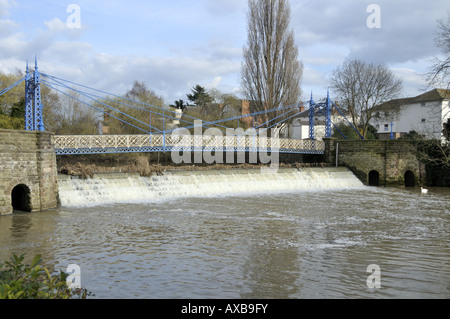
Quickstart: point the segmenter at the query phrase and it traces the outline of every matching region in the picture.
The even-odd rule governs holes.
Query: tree
[[[96,134],[97,132],[98,112],[77,100],[82,97],[78,94],[70,93],[74,98],[64,95],[59,96],[53,92],[47,92],[43,97],[45,96],[44,107],[44,123],[46,130],[54,132],[56,134],[78,135],[91,134]]]
[[[180,99],[180,100],[175,101],[175,104],[169,106],[174,108],[176,109],[179,109],[183,111],[184,110],[187,108],[187,105],[184,100]]]
[[[220,110],[218,110],[219,116],[218,114],[218,119],[223,119],[231,117],[235,117],[242,114],[242,100],[232,93],[224,93],[217,89],[212,89],[208,92],[212,98],[214,103],[218,104],[220,106]]]
[[[188,99],[192,102],[198,107],[203,107],[212,102],[212,98],[211,97],[205,88],[199,85],[196,85],[192,90],[192,94],[187,94]]]
[[[428,75],[429,85],[435,84],[444,85],[450,90],[450,13],[448,13],[447,21],[442,20],[438,20],[438,30],[435,39],[436,46],[441,49],[442,54],[444,58],[435,58],[433,64]]]
[[[97,107],[104,108],[106,112],[112,116],[105,115],[104,125],[108,127],[110,134],[143,134],[153,129],[149,127],[150,121],[152,127],[162,130],[164,125],[161,114],[164,103],[163,98],[157,95],[155,92],[148,88],[144,82],[135,81],[132,87],[124,96],[124,98],[111,98],[103,102],[120,112],[115,111],[103,105]]]
[[[150,105],[160,107],[164,104],[163,98],[159,96],[153,91],[147,88],[145,82],[135,81],[132,88],[125,94],[125,98]]]
[[[24,86],[25,85],[21,84],[12,89],[5,94],[0,96],[0,114],[11,115],[11,109],[19,103],[23,98],[24,100],[25,92]],[[5,74],[0,72],[0,90],[4,89],[8,87],[16,82],[23,77],[23,74],[19,72],[15,74]]]
[[[346,123],[342,122],[337,124],[336,125],[333,130],[332,137],[339,139],[345,138],[349,140],[360,140],[360,135],[354,130],[355,129]],[[370,125],[369,124],[368,130],[366,135],[366,139],[377,139],[376,135],[377,131],[377,130],[374,126]]]
[[[445,124],[444,122],[443,128],[444,127],[443,131],[443,135],[446,140],[449,141],[450,141],[450,117]]]
[[[303,73],[303,65],[298,59],[298,49],[295,44],[293,30],[289,30],[290,18],[290,6],[287,0],[249,0],[248,25],[248,37],[247,44],[243,50],[244,59],[241,72],[241,84],[246,98],[250,103],[250,112],[252,113],[282,106],[297,104],[302,94],[301,85],[301,80]],[[261,121],[268,122],[265,127],[270,127],[274,118],[281,114],[270,113]]]
[[[366,63],[360,60],[355,59],[351,60],[346,60],[343,65],[334,70],[330,80],[331,86],[339,97],[343,109],[350,115],[354,126],[361,129],[363,137],[366,138],[371,120],[374,114],[374,107],[393,99],[397,97],[400,93],[402,89],[402,81],[396,78],[391,70],[383,64]]]
[[[14,103],[14,104],[11,108],[10,112],[10,116],[16,118],[24,118],[25,116],[25,97],[22,97],[19,102]]]

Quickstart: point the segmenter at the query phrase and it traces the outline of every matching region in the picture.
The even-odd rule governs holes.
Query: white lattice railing
[[[159,134],[151,135],[58,135],[54,136],[55,149],[63,150],[68,149],[76,150],[81,149],[97,149],[126,148],[177,147],[181,148],[198,147],[223,148],[264,148],[277,149],[300,150],[313,150],[320,151],[324,150],[324,141],[318,141],[291,139],[284,139],[250,136],[213,136],[203,135],[199,136],[185,135],[166,135],[164,140],[164,136]]]

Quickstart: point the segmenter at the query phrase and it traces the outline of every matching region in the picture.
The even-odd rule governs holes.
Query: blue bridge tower
[[[41,101],[40,80],[40,75],[37,63],[37,56],[35,59],[35,69],[31,74],[28,67],[28,61],[27,64],[25,79],[25,131],[45,131],[43,120],[43,106]]]

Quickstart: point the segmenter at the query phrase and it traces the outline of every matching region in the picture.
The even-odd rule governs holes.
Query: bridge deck
[[[224,151],[247,152],[271,152],[305,154],[323,154],[325,146],[323,141],[302,140],[294,139],[284,139],[249,136],[211,136],[203,135],[199,136],[185,135],[169,135],[154,134],[150,135],[58,135],[54,136],[54,143],[56,155],[85,154],[121,153],[156,152],[187,151]]]

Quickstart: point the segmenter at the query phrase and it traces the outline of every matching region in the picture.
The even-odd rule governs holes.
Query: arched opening
[[[380,177],[379,172],[374,170],[369,173],[369,186],[371,186],[378,187],[379,185]]]
[[[31,205],[31,201],[30,190],[27,185],[20,184],[15,187],[12,191],[11,198],[11,202],[13,209],[13,210],[17,210],[21,211],[30,212],[32,211]]]
[[[405,172],[405,177],[404,175],[405,183],[405,187],[416,187],[415,176],[413,172],[409,170]]]

